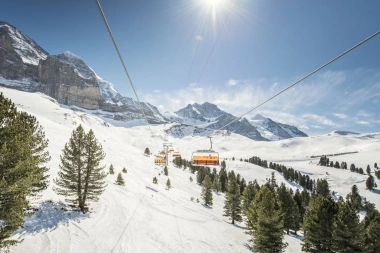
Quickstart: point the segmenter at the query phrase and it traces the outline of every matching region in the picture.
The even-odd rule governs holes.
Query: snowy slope
[[[167,138],[181,153],[184,158],[189,159],[193,150],[209,148],[209,141],[206,137],[188,135],[181,138],[168,137],[165,132],[172,124],[152,126],[153,136],[147,126],[129,127],[116,127],[93,115],[60,107],[52,98],[40,93],[28,93],[0,87],[0,91],[14,102],[18,108],[36,116],[43,128],[49,141],[49,149],[52,159],[49,163],[51,184],[40,199],[32,203],[40,210],[26,220],[24,228],[20,228],[12,237],[16,239],[23,239],[21,243],[11,248],[10,253],[39,252],[82,252],[87,253],[102,252],[251,252],[246,246],[249,238],[243,231],[244,223],[231,225],[226,217],[222,216],[224,194],[214,194],[214,204],[212,208],[205,207],[200,203],[190,201],[191,197],[200,198],[200,187],[194,182],[189,181],[190,175],[195,179],[195,175],[169,165],[169,175],[173,188],[169,191],[164,189],[167,177],[159,174],[163,169],[153,164],[153,157],[142,156],[143,150],[147,147],[155,154],[161,149],[162,142]],[[361,195],[380,207],[380,199],[377,193],[365,190],[365,176],[350,172],[316,165],[318,158],[309,158],[313,155],[358,151],[359,153],[334,157],[329,159],[354,163],[358,167],[364,168],[369,164],[380,163],[380,134],[341,135],[334,133],[315,137],[295,138],[274,142],[258,142],[232,133],[231,135],[217,136],[213,141],[213,148],[219,152],[222,158],[227,158],[227,170],[233,169],[248,181],[256,179],[261,185],[270,177],[272,170],[239,161],[240,158],[248,158],[255,155],[267,160],[279,162],[308,174],[313,178],[327,178],[332,190],[343,196],[347,194],[353,184],[357,184]],[[104,164],[108,167],[112,162],[116,173],[107,177],[108,186],[98,202],[90,204],[91,213],[85,215],[70,211],[61,210],[63,198],[52,191],[52,181],[57,175],[61,150],[78,124],[82,124],[85,130],[93,129],[106,154]],[[289,245],[285,252],[301,252],[300,237],[284,236]],[[116,176],[125,167],[129,172],[123,175],[126,182],[125,187],[115,185]],[[276,171],[277,181],[295,189],[297,185],[287,182]],[[154,176],[158,177],[158,185],[151,184]],[[230,161],[233,156],[236,160]]]

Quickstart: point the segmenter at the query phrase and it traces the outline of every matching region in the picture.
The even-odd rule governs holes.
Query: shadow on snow
[[[17,230],[14,234],[34,234],[42,231],[44,232],[55,229],[61,224],[68,226],[70,220],[78,221],[84,218],[89,217],[88,214],[84,214],[78,210],[73,210],[69,208],[62,202],[54,202],[50,200],[42,201],[37,207],[34,207],[35,211],[30,217],[24,217],[25,222],[23,226]]]

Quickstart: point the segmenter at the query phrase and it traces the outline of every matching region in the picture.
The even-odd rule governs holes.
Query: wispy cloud
[[[348,116],[342,113],[333,113],[334,116],[341,119],[346,119]]]
[[[195,38],[196,40],[201,41],[203,40],[203,37],[199,35],[198,34]]]
[[[155,93],[160,93],[162,91],[160,90],[154,90]]]
[[[282,123],[290,124],[312,132],[330,131],[339,129],[361,132],[356,127],[373,127],[374,121],[379,120],[380,115],[373,104],[367,102],[379,93],[380,87],[380,72],[360,72],[326,71],[297,85],[294,89],[288,90],[246,116],[250,117],[258,113]],[[193,83],[179,90],[161,91],[159,97],[156,93],[144,94],[144,100],[153,104],[161,104],[165,110],[176,111],[193,102],[201,103],[208,102],[214,103],[221,109],[236,116],[241,116],[276,94],[291,84],[295,80],[278,80],[278,78],[268,79],[241,80],[231,78],[222,85],[209,86]],[[361,87],[356,85],[360,79]]]

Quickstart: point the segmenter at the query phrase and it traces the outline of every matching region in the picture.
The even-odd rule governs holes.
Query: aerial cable
[[[185,85],[187,85],[192,71],[195,60],[195,58],[196,58],[200,43],[203,38],[203,35],[206,22],[208,18],[208,15],[206,15],[206,18],[205,18],[201,32],[201,36],[200,34],[201,39],[198,40],[197,48],[196,49],[193,59],[190,69]]]
[[[206,67],[207,66],[211,56],[214,50],[222,32],[226,24],[230,14],[236,1],[237,0],[234,0],[234,1],[231,5],[228,13],[220,30],[216,40],[215,41],[209,55],[208,56],[207,60],[205,64],[197,81],[197,83],[198,85],[202,77]]]
[[[253,108],[247,112],[238,117],[222,127],[213,131],[215,132],[219,131],[236,121],[240,120],[241,118],[249,113],[265,104],[276,97],[288,90],[309,77],[327,66],[342,57],[360,46],[376,36],[380,34],[380,30],[370,36],[360,42],[349,49],[342,53],[323,65],[313,71],[300,79],[286,88],[266,100]],[[196,142],[200,140],[197,140],[193,142]],[[206,138],[208,137],[203,137]]]
[[[159,147],[155,138],[149,122],[147,119],[145,112],[143,110],[142,106],[132,81],[125,65],[124,62],[112,33],[107,21],[104,13],[101,7],[99,0],[95,0],[97,4],[98,8],[100,12],[104,23],[108,31],[110,37],[117,52],[119,59],[121,62],[124,70],[128,78],[130,84],[132,88],[138,102],[139,102],[139,106],[144,117],[147,122],[153,138],[158,148],[160,148]]]
[[[284,92],[288,90],[309,77],[327,66],[340,58],[363,44],[373,38],[379,34],[380,34],[380,30],[370,36],[360,42],[349,49],[342,53],[323,65],[313,71],[305,76],[294,83],[263,102],[253,108],[239,117],[233,120],[227,124],[215,131],[217,131],[221,130],[227,126],[238,120],[239,120],[244,116],[263,105],[278,96]]]

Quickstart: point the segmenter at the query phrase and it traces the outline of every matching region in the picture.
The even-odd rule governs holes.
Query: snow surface
[[[20,244],[10,248],[10,253],[39,252],[80,252],[87,253],[100,252],[251,252],[248,247],[250,237],[244,233],[244,222],[232,226],[227,217],[223,217],[224,194],[213,194],[215,204],[210,208],[189,199],[192,197],[200,199],[201,187],[194,182],[189,181],[190,175],[195,179],[195,175],[169,164],[169,177],[158,174],[164,169],[153,164],[153,156],[149,157],[142,155],[147,146],[154,155],[161,149],[162,142],[167,138],[180,152],[183,157],[189,160],[193,150],[209,149],[209,139],[200,136],[177,138],[167,136],[164,130],[170,128],[173,124],[150,126],[153,132],[153,137],[148,126],[127,127],[117,127],[93,115],[84,112],[62,107],[53,99],[41,93],[29,93],[0,87],[0,91],[14,102],[18,108],[35,116],[43,127],[49,142],[49,151],[52,158],[48,165],[50,169],[50,185],[39,200],[32,200],[33,206],[39,209],[35,214],[25,219],[25,225],[13,234],[12,238],[23,240]],[[352,135],[327,134],[322,136],[295,138],[274,142],[257,142],[242,136],[234,134],[213,138],[213,149],[219,152],[221,158],[227,158],[227,170],[233,170],[249,181],[256,179],[262,185],[271,175],[272,169],[266,169],[238,160],[256,156],[275,162],[279,162],[307,174],[312,178],[327,178],[331,188],[337,195],[346,196],[353,184],[357,184],[361,195],[380,207],[380,190],[376,189],[372,192],[364,189],[367,176],[340,169],[317,166],[318,158],[309,158],[313,155],[330,154],[356,151],[360,153],[330,157],[334,161],[346,161],[349,166],[352,162],[358,167],[366,168],[367,164],[380,163],[380,133]],[[108,185],[98,203],[89,202],[90,214],[81,214],[70,209],[66,211],[62,196],[56,195],[52,189],[53,179],[57,177],[60,153],[71,133],[80,123],[87,130],[92,129],[101,143],[106,154],[104,165],[108,166],[112,163],[115,169],[115,175],[108,175],[106,180]],[[289,245],[285,252],[301,252],[301,236],[284,236]],[[126,182],[125,187],[115,185],[116,176],[125,167],[129,173],[123,175]],[[286,180],[276,171],[277,181],[286,183],[288,187],[295,189],[300,186]],[[166,178],[170,178],[173,188],[165,190]],[[158,179],[158,185],[152,184],[152,179],[155,175]]]

